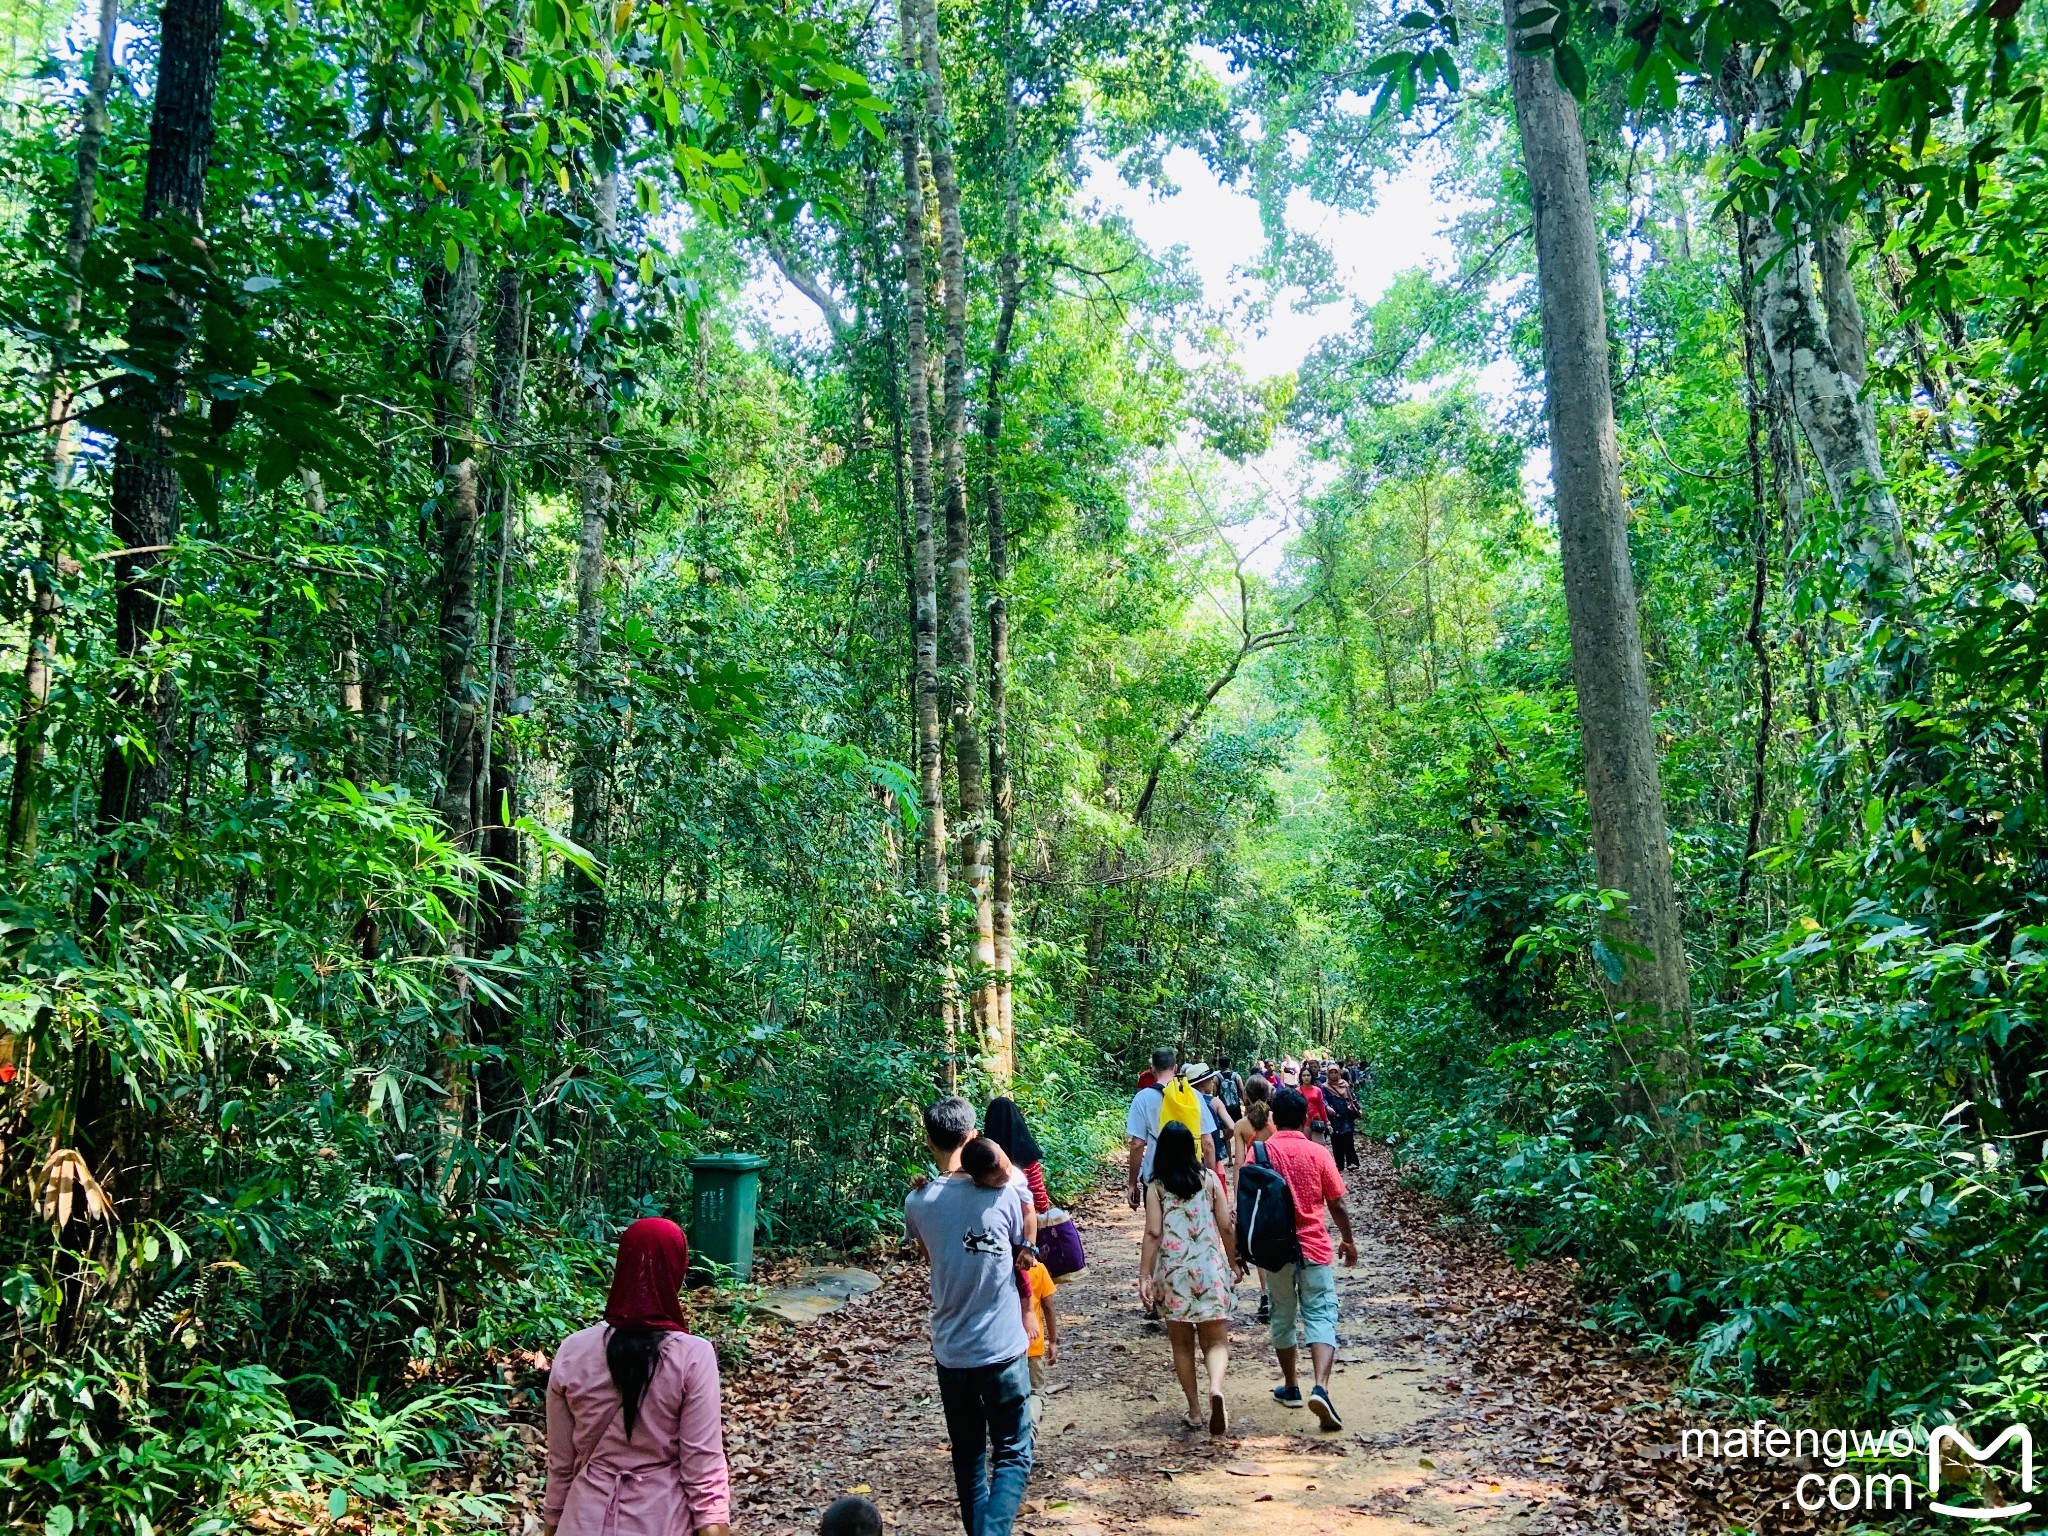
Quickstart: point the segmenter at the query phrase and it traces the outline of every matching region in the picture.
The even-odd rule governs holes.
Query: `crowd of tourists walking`
[[[1164,1330],[1189,1429],[1219,1438],[1230,1432],[1230,1327],[1241,1283],[1256,1274],[1259,1310],[1281,1379],[1270,1395],[1282,1407],[1307,1410],[1325,1432],[1343,1427],[1329,1390],[1340,1316],[1334,1265],[1358,1262],[1341,1171],[1353,1165],[1363,1063],[1260,1061],[1243,1077],[1227,1062],[1181,1064],[1172,1049],[1157,1050],[1141,1076],[1126,1113],[1126,1198],[1144,1213],[1137,1303]],[[965,1536],[1011,1536],[1031,1475],[1048,1368],[1058,1363],[1058,1283],[1087,1263],[1075,1219],[1052,1201],[1037,1140],[1013,1099],[993,1098],[979,1118],[967,1099],[947,1095],[922,1111],[931,1170],[915,1179],[904,1203],[904,1230],[929,1265],[931,1353]],[[672,1221],[635,1221],[622,1236],[603,1322],[570,1335],[556,1352],[547,1395],[547,1488],[542,1513],[548,1536],[728,1536],[731,1508],[715,1350],[688,1332],[679,1295],[689,1269],[688,1241]],[[823,1511],[820,1536],[881,1536],[881,1517],[869,1500],[848,1496]]]

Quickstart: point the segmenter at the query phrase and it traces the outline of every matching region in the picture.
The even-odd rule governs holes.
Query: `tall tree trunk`
[[[1924,644],[1916,635],[1917,580],[1901,512],[1886,475],[1874,409],[1862,393],[1867,367],[1865,327],[1849,276],[1846,233],[1834,225],[1817,231],[1775,197],[1767,216],[1747,218],[1749,266],[1757,275],[1758,313],[1773,383],[1786,397],[1842,521],[1842,561],[1867,620],[1885,625],[1892,637],[1877,660],[1874,689],[1882,704],[1914,697],[1927,688],[1928,667]],[[1751,79],[1745,52],[1731,56],[1721,79],[1724,107],[1737,143],[1752,124],[1763,131],[1783,129],[1802,83],[1796,70],[1776,66]],[[1888,713],[1884,731],[1886,758],[1879,776],[1909,797],[1938,774],[1917,721]]]
[[[1605,917],[1605,964],[1624,1111],[1665,1117],[1694,1079],[1689,972],[1674,881],[1622,497],[1610,377],[1601,243],[1591,204],[1584,138],[1576,104],[1558,83],[1551,57],[1510,51],[1511,82],[1533,210],[1552,464],[1572,656],[1598,879],[1603,887],[1627,892],[1628,906]],[[1523,0],[1505,0],[1509,35],[1516,36]]]
[[[428,328],[428,378],[434,390],[434,521],[440,533],[440,565],[434,582],[441,612],[435,639],[440,675],[440,817],[457,849],[472,853],[477,775],[477,335],[483,307],[477,252],[465,243],[452,267],[435,257],[427,261],[423,296]],[[466,1027],[457,1013],[439,1044],[443,1115],[451,1135],[460,1135],[470,1106]],[[467,958],[473,904],[458,904],[449,949],[454,959]],[[476,170],[473,150],[465,155],[465,170]],[[459,974],[457,985],[467,998],[467,977]]]
[[[116,563],[116,649],[130,669],[116,687],[116,707],[138,718],[153,748],[132,753],[117,743],[108,748],[102,780],[99,818],[105,831],[115,834],[152,816],[168,795],[176,758],[180,695],[173,675],[139,676],[148,661],[166,649],[156,643],[174,621],[169,580],[161,569],[178,532],[179,475],[168,442],[172,421],[183,412],[184,381],[175,373],[126,382],[121,394],[139,418],[118,443],[110,506],[112,533],[124,553]],[[206,172],[215,130],[215,104],[224,27],[224,0],[167,0],[161,11],[158,67],[142,217],[165,257],[175,263],[206,264],[208,257],[202,237]],[[179,338],[167,362],[180,365],[194,316],[170,286],[152,281],[138,300],[130,330],[131,346],[146,355],[159,349],[164,329]]]
[[[1761,298],[1760,317],[1773,368],[1787,378],[1799,422],[1835,504],[1844,517],[1865,611],[1872,617],[1898,617],[1910,612],[1918,597],[1900,512],[1883,464],[1874,411],[1861,390],[1863,326],[1842,264],[1833,283],[1834,314],[1824,305],[1816,272],[1816,240],[1793,213],[1789,237],[1776,222],[1789,211],[1774,205],[1769,218],[1751,219]],[[1795,73],[1773,67],[1756,79],[1754,109],[1760,128],[1783,128],[1800,85]],[[1879,689],[1883,697],[1895,697],[1913,684],[1910,677],[1890,676]]]
[[[1784,568],[1782,579],[1788,605],[1796,615],[1796,599],[1801,570],[1810,563],[1801,547],[1806,534],[1806,469],[1798,451],[1796,419],[1787,381],[1771,364],[1767,344],[1762,343],[1760,314],[1753,323],[1758,326],[1756,356],[1763,392],[1766,443],[1771,481],[1771,497],[1780,523]],[[1813,661],[1813,642],[1807,622],[1794,616],[1791,635],[1804,667],[1805,681],[1804,711],[1814,740],[1818,742],[1823,722]]]
[[[23,687],[15,740],[14,765],[4,849],[8,863],[33,857],[39,836],[41,777],[46,710],[53,679],[55,646],[62,606],[59,582],[67,559],[61,539],[53,534],[45,537],[41,559],[32,571],[32,591],[26,636]],[[63,259],[67,286],[60,330],[65,338],[75,335],[82,315],[84,257],[93,232],[100,156],[106,129],[106,99],[111,81],[113,49],[118,26],[118,0],[101,0],[97,38],[85,96],[81,105],[72,202]],[[60,497],[70,484],[75,434],[71,418],[75,402],[70,371],[62,357],[52,359],[46,407],[47,459],[52,495]]]
[[[1019,169],[1017,163],[1017,101],[1006,53],[1004,75],[1004,220],[1002,253],[998,261],[999,312],[989,366],[983,423],[985,488],[984,499],[989,558],[990,592],[987,606],[989,630],[988,733],[989,780],[994,811],[991,868],[991,900],[995,998],[990,1071],[1005,1084],[1015,1075],[1015,1037],[1013,999],[1014,951],[1014,784],[1010,765],[1007,696],[1010,632],[1007,596],[1011,568],[1000,463],[1003,410],[1002,385],[1009,358],[1020,295],[1019,252]],[[1004,46],[1010,41],[1006,19]]]
[[[608,469],[612,407],[601,353],[611,344],[603,333],[613,299],[613,280],[609,263],[617,224],[618,175],[616,165],[601,175],[592,189],[596,234],[604,259],[591,326],[595,345],[587,349],[586,366],[594,371],[584,400],[590,435],[579,482],[580,532],[576,569],[576,688],[579,728],[571,774],[571,837],[602,864],[607,842],[607,793],[610,771],[612,726],[603,669],[605,546],[614,485]],[[605,944],[608,914],[605,889],[599,877],[572,869],[571,939],[578,956],[579,1028],[587,1044],[596,1042],[607,1014],[607,990],[597,964]]]
[[[885,293],[880,306],[879,322],[890,424],[891,489],[902,570],[904,609],[914,636],[919,586],[908,461],[909,445],[906,420],[904,374],[896,349],[896,314]],[[905,654],[903,696],[906,760],[920,760],[918,716],[919,692],[915,641]],[[878,284],[886,283],[886,264],[879,251],[871,263]]]
[[[434,416],[433,465],[438,483],[436,517],[440,539],[438,651],[440,682],[440,738],[443,778],[439,809],[453,841],[467,850],[476,817],[477,739],[480,693],[476,661],[480,626],[477,582],[480,517],[476,428],[477,368],[482,301],[479,254],[465,244],[452,271],[437,259],[431,262],[426,294]]]
[[[924,91],[929,122],[929,156],[939,216],[943,310],[942,425],[940,464],[946,535],[944,679],[957,779],[961,873],[970,891],[974,918],[973,980],[969,998],[973,1030],[983,1059],[991,1064],[1008,1055],[999,1033],[990,835],[984,749],[977,702],[978,686],[972,544],[965,474],[965,370],[966,288],[963,225],[941,56],[936,0],[923,0],[920,17]]]
[[[344,739],[340,768],[343,778],[353,784],[361,784],[362,727],[365,708],[363,665],[354,627],[343,612],[345,627],[336,660],[336,700],[343,723]],[[341,532],[332,525],[324,482],[317,469],[302,466],[299,477],[307,509],[318,528],[321,540],[338,544]]]
[[[484,487],[483,522],[493,540],[491,618],[488,651],[490,673],[480,751],[483,792],[481,855],[486,873],[478,895],[475,952],[484,959],[505,955],[517,947],[523,928],[523,848],[515,823],[519,815],[517,761],[514,741],[499,724],[511,717],[517,697],[513,637],[505,615],[505,589],[517,549],[516,535],[521,462],[515,443],[521,429],[528,357],[529,303],[518,269],[509,263],[500,272],[496,292],[491,409],[494,446]],[[513,1055],[517,1047],[517,1007],[508,996],[478,996],[473,1031],[483,1054],[478,1070],[480,1138],[490,1145],[510,1141],[518,1109],[519,1077]],[[503,993],[513,984],[498,976],[492,982]]]
[[[1767,805],[1769,748],[1774,726],[1774,676],[1764,626],[1769,583],[1770,503],[1767,498],[1764,443],[1767,408],[1762,379],[1763,338],[1754,298],[1754,277],[1745,247],[1741,257],[1744,318],[1743,358],[1745,373],[1747,417],[1746,449],[1754,522],[1750,613],[1744,637],[1757,669],[1758,711],[1751,769],[1750,797],[1744,847],[1726,945],[1728,971],[1739,956]]]
[[[477,768],[477,560],[479,517],[476,427],[476,380],[481,304],[479,255],[464,243],[452,268],[436,258],[428,260],[425,290],[433,422],[432,461],[437,483],[435,514],[439,534],[438,607],[439,719],[442,777],[439,811],[454,846],[471,853]],[[466,1059],[467,1031],[459,1017],[452,1021],[441,1043],[443,1115],[449,1135],[461,1135],[467,1111],[469,1073]],[[454,912],[450,954],[458,961],[468,957],[472,904],[462,901]],[[458,986],[467,994],[467,977],[458,975]]]
[[[133,377],[122,385],[123,401],[136,415],[117,446],[110,506],[111,531],[122,554],[115,564],[115,648],[123,666],[113,694],[122,728],[105,753],[98,810],[99,827],[111,846],[91,900],[89,930],[103,931],[117,881],[140,873],[150,823],[170,796],[180,752],[181,698],[164,639],[174,621],[173,592],[163,567],[178,531],[179,481],[168,440],[173,419],[183,411],[184,381],[172,367],[149,379]],[[170,266],[207,262],[201,231],[225,21],[224,0],[166,0],[160,15],[157,73],[142,210],[146,235]],[[71,1141],[118,1210],[133,1187],[131,1159],[139,1154],[120,1069],[104,1046],[87,1044],[74,1062]],[[145,356],[159,351],[165,331],[179,339],[163,363],[180,366],[194,317],[170,285],[152,280],[139,296],[130,319],[130,345]],[[149,745],[129,751],[123,742],[132,730],[146,736]],[[67,1288],[67,1311],[73,1313],[84,1298],[82,1288]]]
[[[1797,416],[1789,373],[1777,365],[1763,329],[1763,301],[1759,271],[1762,249],[1755,219],[1740,208],[1736,209],[1738,256],[1744,276],[1745,335],[1752,360],[1752,389],[1760,388],[1770,484],[1770,498],[1780,522],[1784,570],[1782,579],[1788,604],[1795,611],[1801,571],[1809,562],[1800,547],[1806,535],[1806,472],[1797,447]],[[1804,712],[1815,743],[1820,739],[1823,720],[1816,675],[1813,640],[1806,622],[1793,618],[1791,638],[1802,665],[1805,685]],[[1731,145],[1740,146],[1748,133],[1748,110],[1737,102],[1746,100],[1747,82],[1738,69],[1723,78],[1721,95],[1724,127]],[[1855,315],[1854,335],[1862,337],[1860,309]],[[1826,797],[1823,789],[1822,814],[1826,814]]]
[[[935,949],[942,976],[940,1004],[950,1086],[955,1070],[955,1005],[950,968],[949,895],[943,741],[938,664],[938,612],[929,392],[928,306],[924,248],[926,217],[923,187],[920,117],[914,86],[918,72],[917,0],[899,0],[903,70],[906,84],[901,143],[905,192],[904,273],[906,308],[905,390],[909,431],[914,542],[913,633],[920,794],[923,816],[920,861],[921,882],[932,899]]]
[[[1830,218],[1816,247],[1824,306],[1827,314],[1830,342],[1839,366],[1860,392],[1867,379],[1867,330],[1854,286],[1850,261],[1850,237],[1846,226]]]

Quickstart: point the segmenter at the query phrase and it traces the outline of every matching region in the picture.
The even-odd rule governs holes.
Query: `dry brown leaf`
[[[31,1198],[38,1215],[55,1228],[61,1229],[69,1224],[75,1212],[94,1222],[111,1221],[113,1213],[111,1203],[80,1153],[68,1147],[52,1150],[31,1177]]]

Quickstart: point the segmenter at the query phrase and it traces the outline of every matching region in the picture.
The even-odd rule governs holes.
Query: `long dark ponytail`
[[[648,1328],[613,1328],[608,1331],[605,1347],[606,1358],[611,1380],[621,1399],[626,1436],[630,1439],[638,1416],[643,1397],[662,1348],[663,1330]]]

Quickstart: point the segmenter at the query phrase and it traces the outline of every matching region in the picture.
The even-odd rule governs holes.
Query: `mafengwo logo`
[[[1683,1430],[1678,1451],[1682,1458],[1820,1462],[1828,1471],[1805,1471],[1796,1481],[1791,1501],[1807,1513],[1879,1515],[1917,1510],[1979,1523],[2011,1522],[2034,1512],[2035,1464],[2032,1430],[2026,1425],[2010,1424],[1980,1446],[1968,1431],[1946,1423],[1923,1433],[1901,1425],[1882,1431],[1797,1429],[1759,1421],[1722,1430],[1703,1428]],[[1924,1442],[1924,1486],[1907,1471],[1888,1469],[1882,1464],[1921,1461]],[[1987,1490],[2010,1488],[2016,1476],[2018,1498]]]
[[[1931,1511],[1954,1517],[1982,1521],[2006,1521],[2032,1512],[2032,1499],[1991,1508],[1950,1504],[1940,1499],[1944,1450],[1950,1447],[1978,1466],[1991,1462],[2009,1442],[2018,1441],[2020,1491],[2030,1496],[2034,1491],[2034,1445],[2029,1427],[2012,1424],[1980,1450],[1964,1432],[1949,1425],[1938,1426],[1929,1436],[1927,1458],[1927,1489]]]

